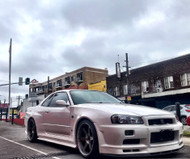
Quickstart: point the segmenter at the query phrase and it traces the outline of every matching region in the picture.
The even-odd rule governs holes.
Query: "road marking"
[[[44,155],[49,155],[46,153],[33,148],[20,143],[14,141],[3,137],[1,135],[0,138],[1,138],[12,143],[16,144],[20,146],[22,146],[31,150],[35,151]],[[59,159],[61,158],[55,157],[51,157],[55,159]]]

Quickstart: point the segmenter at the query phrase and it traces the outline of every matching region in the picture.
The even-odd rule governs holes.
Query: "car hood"
[[[125,114],[130,115],[145,116],[150,115],[148,116],[161,115],[171,115],[171,113],[166,111],[155,108],[153,108],[146,106],[127,104],[108,104],[98,103],[95,103],[91,104],[81,104],[76,107],[79,107],[87,109],[92,109],[106,112],[112,114]]]

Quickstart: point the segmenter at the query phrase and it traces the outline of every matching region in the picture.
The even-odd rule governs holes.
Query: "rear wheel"
[[[97,158],[98,154],[99,156],[98,147],[98,140],[96,131],[94,126],[91,122],[87,120],[83,120],[79,125],[77,131],[77,145],[79,150],[83,157],[88,158]]]
[[[30,119],[28,122],[27,131],[27,136],[29,141],[31,142],[35,142],[37,139],[36,125],[34,119]]]

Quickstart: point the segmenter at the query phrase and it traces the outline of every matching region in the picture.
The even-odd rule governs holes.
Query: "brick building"
[[[114,75],[107,77],[106,82],[107,80],[107,91],[111,94],[122,99],[126,99],[126,96],[130,95],[132,98],[131,103],[136,103],[155,107],[162,108],[167,105],[174,104],[178,102],[185,104],[190,104],[190,54],[182,56],[164,61],[149,65],[135,69],[132,69],[128,78],[128,86],[127,82],[126,72],[121,73],[121,78],[119,79]]]
[[[49,80],[49,84],[48,86],[48,81],[47,81],[40,83],[30,84],[29,89],[29,97],[35,96],[38,95],[46,95],[50,93],[58,90],[67,89],[88,89],[88,84],[98,82],[102,80],[105,80],[108,75],[108,70],[106,69],[100,69],[88,67],[84,67],[79,69],[78,69],[71,72],[68,72],[62,75],[55,78]]]

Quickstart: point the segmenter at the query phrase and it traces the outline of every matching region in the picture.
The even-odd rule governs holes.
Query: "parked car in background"
[[[187,121],[186,120],[189,115],[190,117],[190,104],[181,104],[180,107],[181,117],[181,121],[183,125],[187,125]],[[162,109],[170,112],[171,112],[176,115],[176,105],[170,105],[165,107]]]
[[[188,126],[190,126],[190,116],[188,116],[186,121]]]
[[[74,148],[78,148],[83,157],[90,158],[97,158],[98,154],[126,156],[146,156],[170,153],[175,152],[183,148],[183,126],[176,118],[174,114],[159,109],[142,106],[123,103],[114,97],[106,93],[97,91],[87,90],[61,90],[51,94],[37,106],[28,108],[25,117],[25,121],[27,136],[29,141],[33,142],[39,139],[60,144]]]

